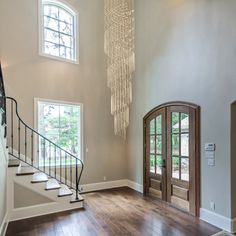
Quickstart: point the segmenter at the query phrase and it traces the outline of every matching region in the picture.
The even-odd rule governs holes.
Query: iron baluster
[[[13,102],[11,99],[11,141],[12,155],[13,153],[13,140],[14,136],[13,129],[14,122],[13,118],[14,120],[13,115]]]
[[[56,160],[56,146],[54,146],[54,155],[55,159],[54,157],[55,165],[55,179],[56,177],[57,167],[56,163],[57,165]]]
[[[61,150],[59,150],[60,164],[60,183],[61,181],[61,172],[62,168],[61,163]]]
[[[33,136],[34,134],[32,129],[31,136],[31,163],[33,167],[34,152],[33,148],[34,148],[33,140]]]
[[[45,173],[46,163],[46,159],[45,161],[46,157],[46,142],[44,138],[43,143],[43,149],[44,155],[43,162],[44,164],[43,169]]]
[[[40,142],[40,138],[41,137],[37,136],[37,155],[36,160],[39,162],[37,163],[40,170],[40,160],[39,153],[40,155],[39,150]]]
[[[20,140],[21,136],[20,135],[20,120],[19,118],[18,125],[18,155],[19,159],[21,159],[20,152],[20,144],[21,146]]]
[[[49,142],[49,175],[51,175],[51,145]]]
[[[79,186],[78,179],[78,159],[76,159],[76,199],[77,201],[79,199],[78,194],[79,190],[78,187],[79,187],[78,184]]]
[[[25,161],[27,161],[27,129],[25,125]]]
[[[70,186],[72,189],[72,156],[70,156]]]
[[[65,183],[67,186],[67,155],[65,152]]]

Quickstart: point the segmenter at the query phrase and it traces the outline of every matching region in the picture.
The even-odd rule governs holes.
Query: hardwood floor
[[[209,236],[220,231],[220,230],[194,217],[184,213],[150,197],[144,197],[140,194],[128,188],[119,188],[117,189],[107,190],[83,195],[85,199],[85,210],[76,210],[59,213],[12,222],[8,225],[7,236],[15,235],[24,236],[63,236],[118,235],[147,235],[180,236],[184,235],[189,236]]]

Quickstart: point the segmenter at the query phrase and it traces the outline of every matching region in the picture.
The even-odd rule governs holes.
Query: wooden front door
[[[199,107],[191,104],[181,103],[172,103],[157,107],[146,115],[144,119],[144,193],[149,194],[168,202],[174,206],[190,213],[194,215],[198,215],[199,207]]]

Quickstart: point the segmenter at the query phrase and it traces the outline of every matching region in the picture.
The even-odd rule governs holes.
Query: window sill
[[[77,60],[73,61],[75,60],[71,60],[63,58],[56,56],[51,55],[41,52],[40,51],[39,56],[49,58],[49,59],[58,61],[63,62],[69,63],[77,65],[79,65],[79,61]]]

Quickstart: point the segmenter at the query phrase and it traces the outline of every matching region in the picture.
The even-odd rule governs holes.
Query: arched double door
[[[150,194],[167,202],[174,206],[197,216],[199,213],[199,171],[200,167],[199,152],[199,120],[200,110],[198,106],[192,104],[180,102],[175,102],[162,105],[157,107],[148,113],[144,118],[144,194]]]

